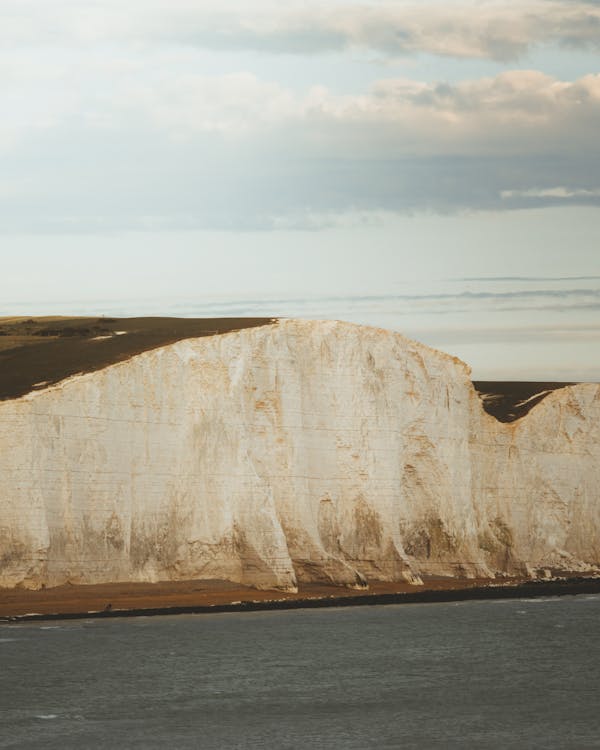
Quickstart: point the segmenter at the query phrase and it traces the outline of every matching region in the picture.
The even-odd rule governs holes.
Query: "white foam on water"
[[[54,714],[44,714],[40,715],[35,715],[35,718],[43,720],[50,720],[58,718],[58,715]]]

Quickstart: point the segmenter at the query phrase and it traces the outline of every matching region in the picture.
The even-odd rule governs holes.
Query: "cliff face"
[[[359,586],[370,580],[417,580],[420,574],[495,575],[520,572],[534,575],[541,569],[586,570],[600,563],[600,385],[579,385],[553,392],[520,421],[503,425],[483,411],[464,363],[390,332],[341,323],[290,321],[223,335],[182,341],[0,405],[0,586],[206,578],[223,578],[264,587],[294,588],[298,581],[325,580]]]

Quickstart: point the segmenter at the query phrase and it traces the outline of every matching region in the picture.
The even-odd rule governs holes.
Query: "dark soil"
[[[474,386],[481,398],[485,411],[502,422],[512,422],[526,415],[533,407],[539,403],[552,391],[571,385],[576,383],[559,382],[495,381],[473,381]]]
[[[0,400],[16,398],[39,388],[46,387],[78,373],[93,372],[146,351],[189,338],[217,335],[240,329],[268,325],[273,321],[268,318],[207,318],[203,319],[143,317],[139,318],[70,318],[0,319]]]

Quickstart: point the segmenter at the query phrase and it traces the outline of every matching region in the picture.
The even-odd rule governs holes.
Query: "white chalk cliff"
[[[484,412],[464,363],[391,332],[338,322],[288,321],[213,337],[185,340],[0,404],[0,582],[2,586],[218,578],[267,587],[294,588],[298,581],[324,580],[360,586],[369,580],[416,580],[425,573],[463,576],[589,570],[600,564],[600,385],[585,384],[554,391],[518,422],[503,425]]]

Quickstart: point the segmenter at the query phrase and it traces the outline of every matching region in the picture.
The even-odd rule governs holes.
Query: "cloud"
[[[449,84],[398,79],[380,80],[363,94],[339,95],[317,85],[300,94],[274,82],[264,81],[247,72],[213,76],[178,71],[148,79],[143,69],[121,76],[92,67],[87,70],[77,69],[61,73],[54,84],[43,78],[44,92],[17,79],[4,95],[12,104],[0,128],[12,128],[23,136],[65,125],[111,133],[133,126],[160,132],[173,140],[193,140],[194,136],[215,133],[223,136],[266,135],[272,144],[283,128],[284,138],[302,142],[310,151],[335,156],[354,154],[363,157],[382,155],[484,154],[525,153],[599,152],[597,133],[600,120],[600,74],[588,75],[574,82],[561,81],[537,71],[523,70],[506,71],[494,77]]]
[[[508,71],[497,76],[452,84],[393,79],[379,81],[362,94],[340,95],[318,85],[300,93],[245,72],[210,77],[181,68],[163,73],[122,62],[116,74],[113,59],[108,73],[102,61],[89,60],[77,66],[49,65],[40,84],[28,70],[17,70],[5,88],[6,115],[0,123],[0,154],[2,161],[0,228],[6,231],[110,231],[126,229],[218,228],[223,229],[321,228],[338,222],[340,215],[352,215],[356,221],[388,212],[480,210],[568,204],[600,204],[600,75],[589,75],[571,83],[534,71]]]
[[[600,197],[600,189],[570,188],[562,186],[543,189],[531,188],[524,190],[505,190],[501,191],[501,199],[524,198],[539,198],[543,199],[547,198],[560,200],[571,199],[594,199]]]
[[[1,38],[5,44],[73,43],[88,44],[118,40],[134,43],[189,45],[205,49],[250,50],[264,53],[313,55],[348,50],[364,50],[390,59],[423,52],[458,58],[484,58],[511,62],[524,55],[532,46],[545,43],[557,43],[571,47],[598,49],[600,45],[600,9],[597,4],[578,0],[527,0],[509,3],[486,0],[399,2],[299,2],[284,3],[261,0],[252,3],[176,0],[131,0],[126,4],[112,0],[59,0],[48,5],[31,0],[3,0]]]
[[[587,275],[583,276],[498,276],[476,277],[461,277],[454,280],[469,282],[488,282],[492,283],[505,282],[547,282],[551,281],[554,282],[591,281],[600,280],[600,276],[592,275]]]
[[[597,136],[600,119],[600,74],[586,76],[574,82],[562,81],[537,71],[519,70],[504,72],[494,77],[452,84],[393,79],[379,81],[363,94],[339,95],[317,85],[299,94],[277,83],[262,80],[247,72],[213,76],[184,72],[146,81],[143,74],[111,79],[112,89],[108,89],[106,76],[92,72],[83,81],[77,71],[67,92],[69,80],[61,82],[62,96],[44,96],[45,118],[25,119],[16,100],[12,116],[19,120],[20,132],[48,130],[60,124],[111,133],[130,127],[157,132],[173,141],[193,143],[194,138],[213,134],[228,140],[235,148],[250,138],[266,139],[271,149],[291,144],[302,149],[304,155],[365,158],[446,155],[476,155],[588,153],[600,153]],[[548,188],[541,184],[540,190],[565,190],[565,195],[543,193],[540,197],[573,197],[571,185]],[[590,188],[581,184],[576,190],[587,192]],[[508,191],[504,197],[515,197]]]
[[[389,78],[347,95],[317,85],[295,88],[234,67],[222,75],[221,55],[198,55],[198,47],[225,47],[308,54],[336,49],[378,49],[383,55],[412,54],[421,49],[465,56],[505,55],[542,39],[571,39],[569,43],[594,44],[600,7],[577,1],[525,0],[521,3],[483,2],[343,2],[288,4],[178,0],[132,0],[124,6],[113,0],[58,0],[51,4],[28,0],[3,0],[0,30],[3,116],[0,120],[0,229],[6,231],[113,231],[123,229],[223,228],[315,230],[347,220],[361,222],[391,212],[483,210],[600,203],[600,74],[567,82],[534,70],[509,70],[495,76],[451,83]],[[235,65],[257,56],[241,56]]]
[[[281,297],[272,295],[248,296],[230,296],[196,300],[187,298],[167,301],[163,299],[123,300],[89,300],[69,303],[69,312],[76,314],[82,311],[81,305],[115,315],[141,315],[166,314],[191,317],[251,316],[327,319],[342,319],[376,325],[385,325],[394,319],[393,327],[403,329],[407,325],[427,332],[446,331],[448,336],[455,334],[457,315],[463,323],[465,313],[470,322],[467,328],[473,334],[495,328],[495,321],[507,322],[506,312],[522,313],[509,338],[514,340],[518,335],[531,336],[534,332],[549,338],[556,336],[600,337],[600,324],[583,322],[584,318],[575,317],[564,323],[566,313],[600,310],[600,288],[592,289],[565,288],[493,293],[479,292],[434,293],[427,291],[413,294],[323,295]],[[11,302],[8,311],[17,309],[32,312],[40,302]],[[65,305],[62,301],[44,303],[50,313],[54,305]],[[546,313],[553,313],[560,322],[548,323]],[[439,319],[433,329],[426,328],[433,318]]]

